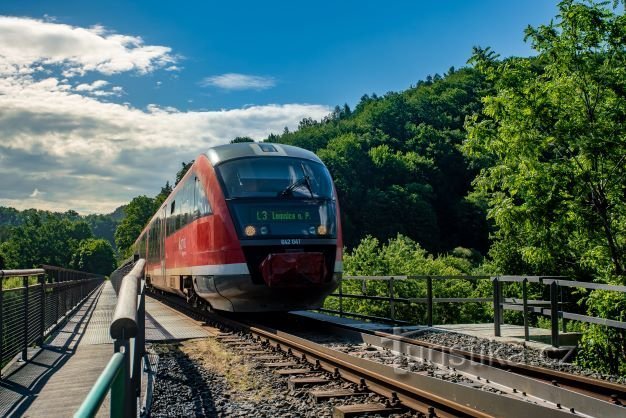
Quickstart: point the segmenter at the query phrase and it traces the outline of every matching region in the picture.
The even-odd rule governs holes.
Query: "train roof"
[[[323,162],[313,152],[294,146],[282,144],[268,143],[247,142],[245,143],[239,143],[222,145],[211,148],[207,151],[206,155],[213,166],[219,165],[224,162],[240,158],[251,157],[261,157],[265,158],[280,157],[291,157],[305,159],[321,163]]]

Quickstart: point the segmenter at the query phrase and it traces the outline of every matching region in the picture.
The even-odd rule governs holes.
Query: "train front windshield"
[[[296,237],[321,238],[334,238],[336,234],[335,205],[332,199],[333,188],[329,173],[323,165],[312,161],[285,157],[274,158],[248,158],[230,161],[219,165],[217,169],[221,178],[225,195],[242,238],[292,238]]]

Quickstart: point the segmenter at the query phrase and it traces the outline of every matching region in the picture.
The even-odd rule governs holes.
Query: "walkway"
[[[66,323],[41,349],[32,348],[28,362],[16,362],[7,371],[0,383],[0,416],[51,417],[71,417],[82,402],[113,354],[113,341],[109,335],[109,326],[111,322],[117,298],[110,282],[106,281],[101,288],[95,291],[77,310]],[[205,337],[209,335],[200,322],[192,320],[155,300],[146,297],[146,341],[153,342]],[[99,416],[109,416],[109,403],[106,399],[100,410]]]

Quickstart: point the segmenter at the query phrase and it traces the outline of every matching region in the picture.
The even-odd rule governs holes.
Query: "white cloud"
[[[43,194],[44,194],[44,192],[40,192],[36,187],[31,194],[30,193],[29,197],[34,198]]]
[[[111,87],[105,76],[116,72],[129,71],[141,74],[171,64],[174,60],[170,48],[145,46],[140,38],[111,34],[101,27],[87,29],[30,19],[0,17],[0,158],[0,178],[4,179],[0,193],[0,204],[23,209],[29,207],[61,211],[73,209],[83,213],[109,212],[139,194],[155,195],[167,179],[172,180],[182,161],[188,161],[214,145],[225,143],[238,136],[249,136],[258,140],[273,132],[281,132],[286,125],[292,130],[305,117],[319,119],[330,112],[327,106],[303,104],[272,104],[228,110],[204,111],[181,111],[175,108],[152,105],[142,109],[123,103],[103,102],[102,97],[125,94],[121,86]],[[72,82],[72,77],[89,71],[100,72],[101,78],[91,82]]]
[[[90,92],[96,90],[98,90],[103,87],[109,84],[107,81],[103,80],[97,80],[90,84],[86,83],[78,84],[75,88],[76,91],[86,91]]]
[[[108,75],[129,71],[144,73],[175,64],[177,59],[171,52],[171,48],[163,46],[145,45],[140,37],[113,33],[100,26],[81,28],[49,21],[18,17],[0,16],[1,49],[0,60],[0,74],[5,75],[33,73],[38,65],[57,65],[61,67],[65,77],[72,77],[93,71]]]
[[[250,89],[259,90],[263,90],[276,86],[276,81],[273,77],[269,77],[232,73],[226,73],[226,74],[211,76],[204,79],[200,82],[200,85],[206,87],[213,86],[228,90],[246,90]]]

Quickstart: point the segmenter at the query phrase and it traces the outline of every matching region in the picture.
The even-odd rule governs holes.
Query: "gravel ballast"
[[[320,372],[306,376],[321,376],[331,379],[328,384],[293,390],[288,389],[288,378],[275,374],[274,369],[262,366],[265,361],[254,360],[254,356],[249,356],[210,337],[206,339],[189,341],[178,344],[162,345],[153,347],[160,357],[156,374],[151,416],[158,417],[185,416],[246,417],[332,417],[334,405],[338,405],[367,402],[385,402],[384,398],[372,393],[346,398],[336,398],[316,404],[309,395],[309,390],[356,389],[356,385],[339,379],[332,379],[331,374]],[[394,417],[419,416],[408,412]],[[283,359],[277,361],[294,360],[285,354],[280,354]],[[268,350],[268,354],[276,354]]]
[[[575,364],[562,361],[548,357],[544,351],[529,347],[524,344],[512,343],[504,343],[489,339],[451,332],[427,332],[409,337],[417,340],[493,357],[519,363],[542,367],[560,371],[572,374],[580,375],[622,384],[626,384],[626,376],[617,376],[604,374],[583,368]]]

